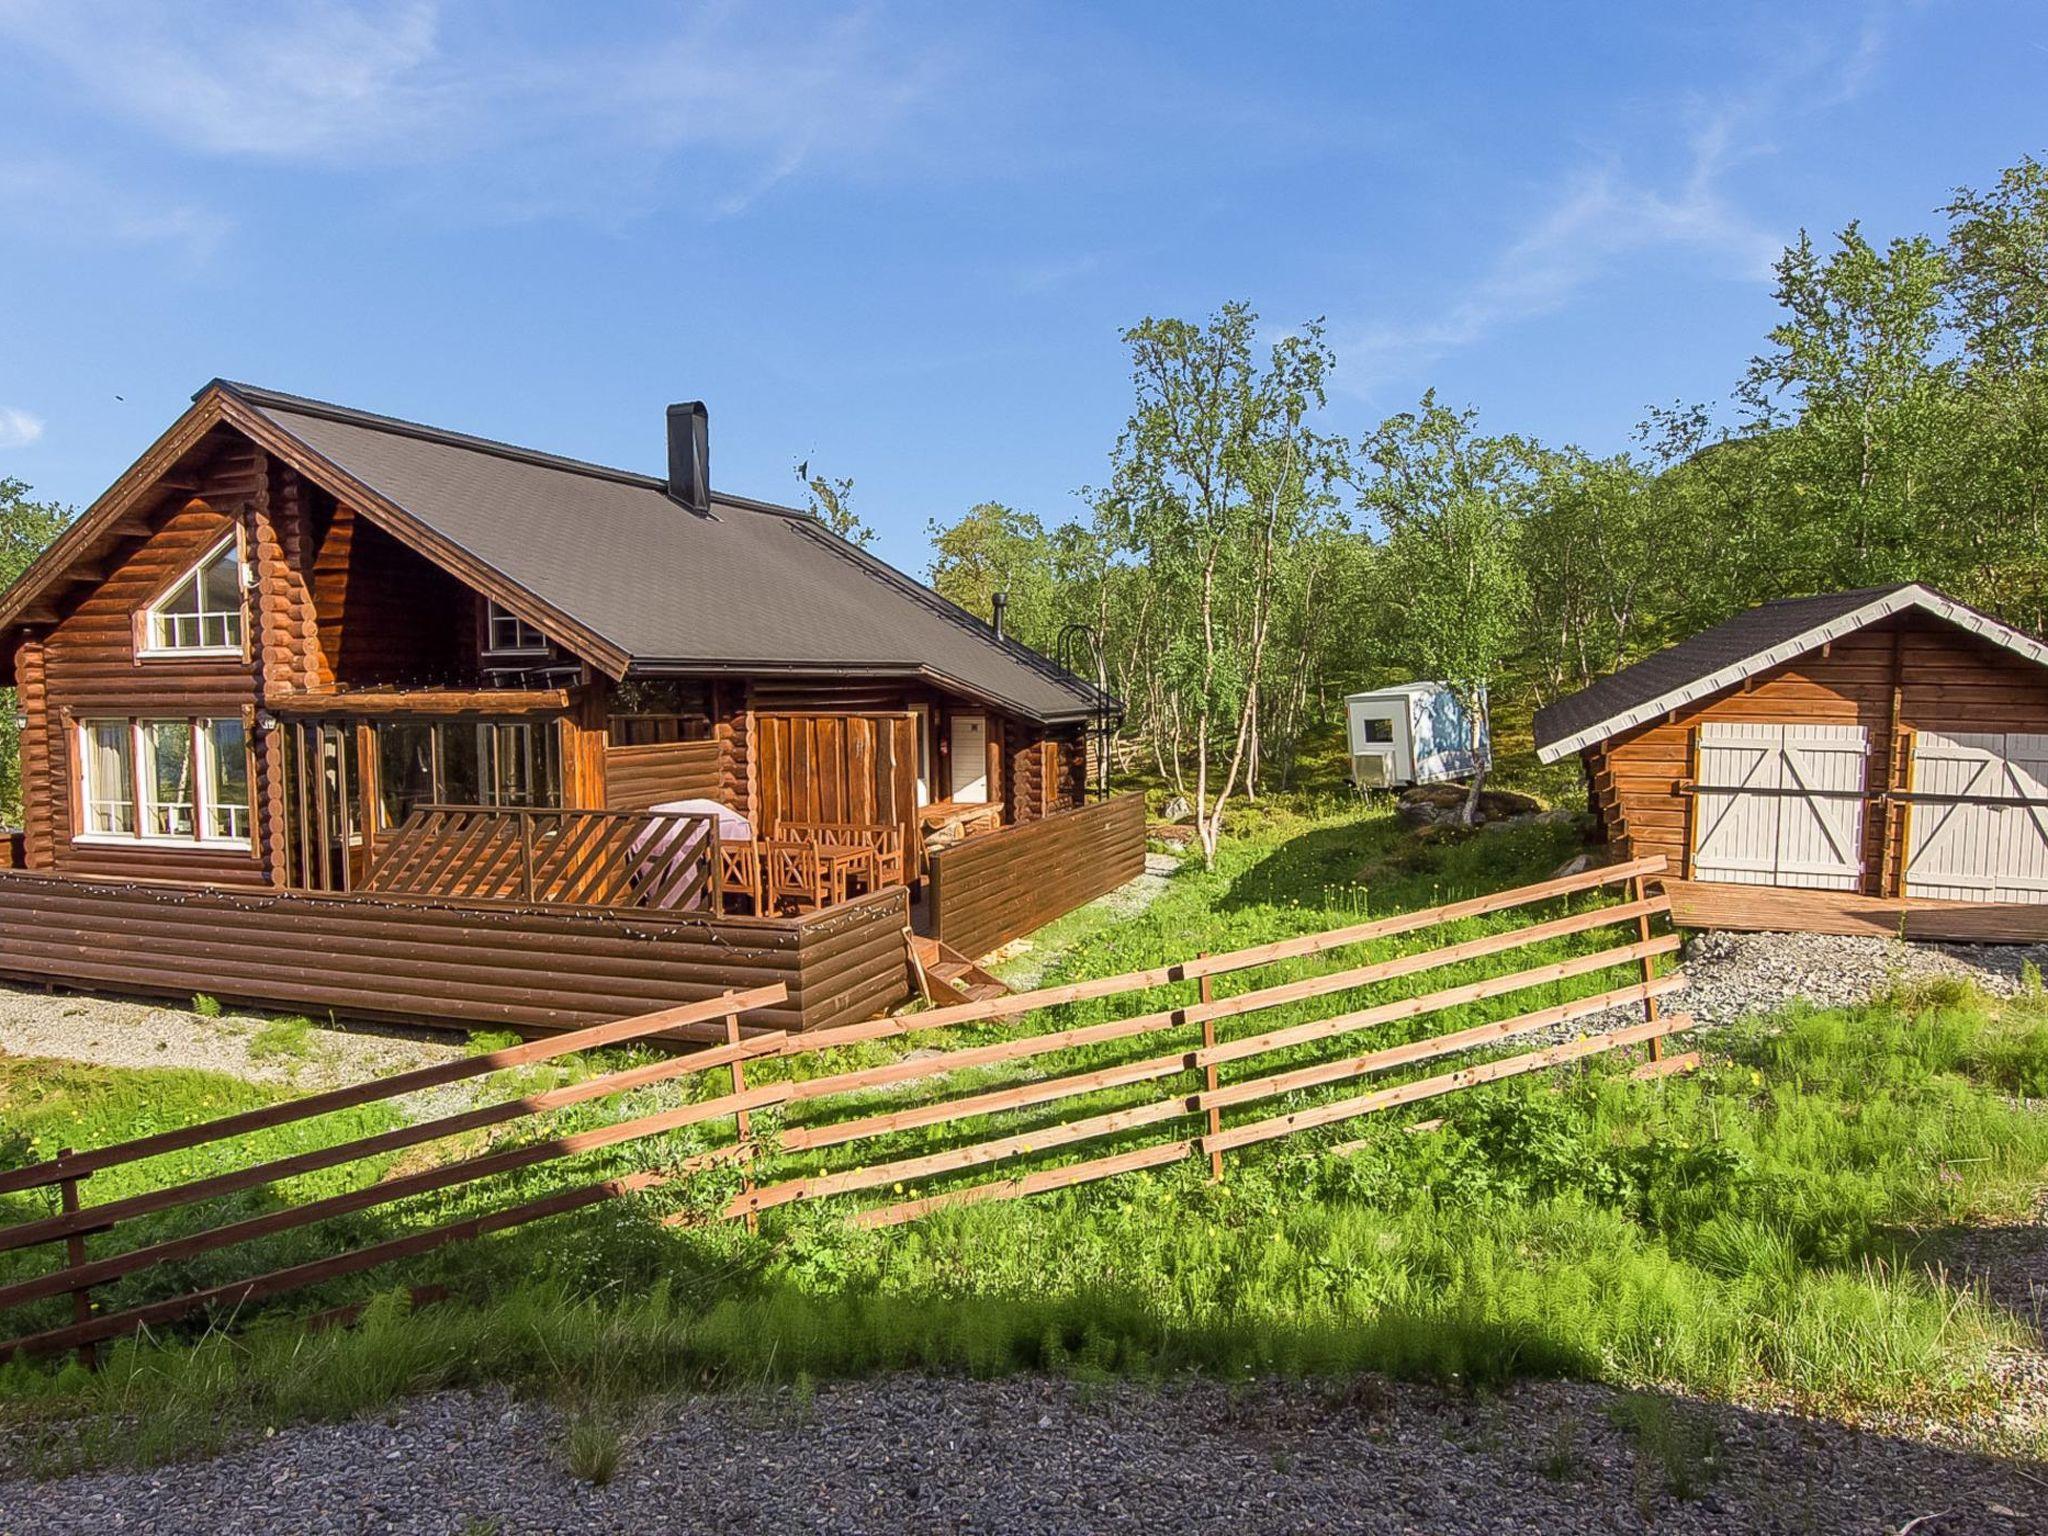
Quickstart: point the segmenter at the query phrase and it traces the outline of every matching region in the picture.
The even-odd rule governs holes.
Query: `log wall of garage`
[[[1706,722],[1861,725],[1868,733],[1864,893],[1873,896],[1897,895],[1902,885],[1902,808],[1880,799],[1885,790],[1906,788],[1911,732],[2048,732],[2048,670],[1945,621],[1922,614],[1902,613],[1691,706],[1586,749],[1583,755],[1595,810],[1607,841],[1627,859],[1662,853],[1675,871],[1690,873],[1693,797],[1684,787],[1694,776],[1695,728]]]

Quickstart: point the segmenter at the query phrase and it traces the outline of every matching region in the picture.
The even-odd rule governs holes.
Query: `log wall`
[[[260,699],[254,635],[240,657],[143,657],[137,654],[138,615],[237,524],[242,509],[261,498],[269,468],[261,452],[242,444],[216,454],[193,494],[183,495],[51,628],[35,660],[19,662],[27,725],[24,761],[31,863],[66,874],[159,877],[243,885],[269,881],[269,777],[259,760],[253,780],[255,847],[248,851],[185,847],[170,843],[73,843],[78,815],[76,721],[100,717],[236,717],[252,723]]]
[[[532,1034],[569,1029],[779,981],[790,987],[790,1004],[751,1015],[750,1021],[773,1027],[813,1028],[865,1019],[909,999],[907,894],[899,888],[801,919],[702,918],[685,914],[620,912],[300,893],[253,893],[183,883],[75,879],[0,869],[0,977],[183,999],[199,992],[240,1004],[459,1028],[508,1027]]]
[[[1877,897],[1898,894],[1902,813],[1879,799],[1885,790],[1904,787],[1910,731],[1971,732],[2048,731],[2048,671],[1956,626],[1928,615],[1898,615],[1708,699],[1587,749],[1585,756],[1596,812],[1609,842],[1629,858],[1663,854],[1674,872],[1690,873],[1691,797],[1680,786],[1693,775],[1692,746],[1695,728],[1707,721],[1861,725],[1868,733],[1864,892]]]
[[[605,809],[617,810],[642,810],[659,803],[689,798],[721,799],[725,781],[720,766],[720,745],[715,739],[607,748],[604,754]]]
[[[933,932],[940,941],[971,958],[978,957],[1118,887],[1144,871],[1144,800],[1141,794],[1129,794],[1010,827],[960,843],[932,856],[930,894]]]

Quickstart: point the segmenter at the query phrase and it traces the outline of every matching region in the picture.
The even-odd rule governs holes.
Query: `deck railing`
[[[418,805],[380,847],[361,889],[368,893],[595,907],[722,910],[725,883],[717,817],[695,814],[438,805]]]

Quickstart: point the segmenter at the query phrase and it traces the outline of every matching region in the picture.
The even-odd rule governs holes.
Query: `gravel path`
[[[215,1018],[153,1003],[0,985],[0,1052],[21,1056],[51,1057],[121,1068],[182,1067],[214,1071],[257,1082],[286,1083],[310,1091],[446,1060],[465,1052],[451,1036],[363,1025],[315,1027],[300,1048],[280,1039],[275,1018],[229,1012]]]
[[[375,1533],[880,1532],[1426,1532],[1449,1536],[1507,1533],[1847,1533],[1994,1536],[2048,1530],[2048,1467],[2001,1462],[1804,1420],[1656,1399],[1648,1433],[1623,1427],[1613,1391],[1569,1383],[1526,1384],[1494,1399],[1467,1399],[1362,1377],[1344,1390],[1297,1384],[1086,1387],[1066,1380],[946,1381],[908,1376],[825,1388],[802,1404],[789,1395],[691,1398],[643,1407],[627,1426],[616,1474],[601,1487],[567,1473],[563,1421],[553,1410],[496,1396],[447,1395],[411,1403],[385,1419],[291,1430],[212,1461],[143,1472],[79,1475],[41,1484],[0,1482],[0,1533]]]
[[[1681,1006],[1703,1023],[1722,1024],[1774,1010],[1799,999],[1824,1008],[1862,1003],[1903,981],[1948,978],[1967,980],[1997,996],[2017,995],[2027,963],[2048,973],[2048,946],[1976,946],[1912,943],[1876,937],[1712,932],[1690,938],[1683,953],[1688,982]]]

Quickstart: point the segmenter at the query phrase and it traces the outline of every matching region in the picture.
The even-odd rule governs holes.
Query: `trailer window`
[[[1390,743],[1394,742],[1393,721],[1387,717],[1360,717],[1361,740],[1367,743]]]

